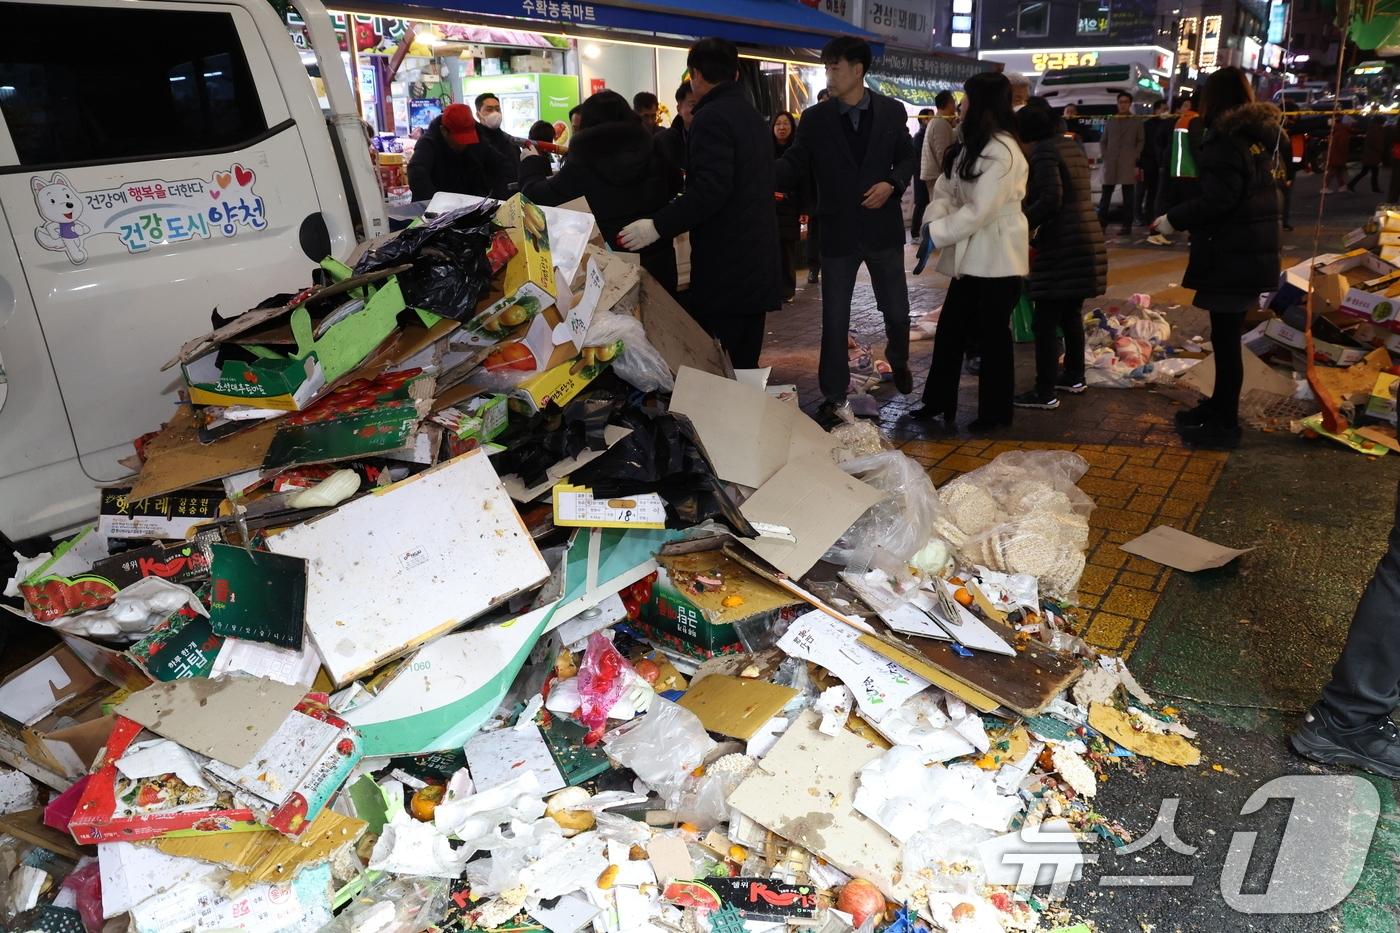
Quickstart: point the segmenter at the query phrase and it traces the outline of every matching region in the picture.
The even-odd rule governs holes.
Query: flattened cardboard
[[[1243,394],[1257,389],[1290,398],[1295,388],[1292,379],[1262,361],[1251,351],[1245,348],[1242,352],[1244,368]],[[1215,379],[1215,360],[1212,354],[1203,359],[1179,377],[1177,383],[1194,389],[1204,395],[1209,396],[1213,390]]]
[[[1134,729],[1128,715],[1114,707],[1099,703],[1094,703],[1090,705],[1089,720],[1090,726],[1134,753],[1147,756],[1166,764],[1181,767],[1187,767],[1199,764],[1201,759],[1200,751],[1182,736],[1177,734],[1160,735]]]
[[[72,838],[44,824],[43,820],[44,808],[33,808],[0,815],[0,832],[76,861],[86,855],[91,855],[94,850],[76,845]]]
[[[213,544],[212,595],[209,605],[211,626],[219,635],[263,642],[294,650],[301,650],[304,637],[306,586],[306,563],[303,559],[262,551],[249,550],[233,545]]]
[[[247,765],[303,698],[305,689],[262,678],[231,676],[212,680],[203,678],[183,679],[154,685],[130,696],[116,709],[117,713],[193,751],[237,768]]]
[[[662,356],[674,375],[679,376],[681,368],[687,367],[722,378],[732,377],[733,369],[727,354],[716,340],[704,331],[691,315],[685,311],[655,278],[645,270],[641,270],[640,316],[648,339]]]
[[[796,542],[767,537],[740,539],[740,543],[792,578],[802,578],[864,512],[885,497],[884,493],[841,470],[824,451],[791,459],[739,508],[750,522],[782,526],[790,530]],[[789,407],[775,401],[779,407]]]
[[[521,728],[506,728],[479,733],[466,743],[464,750],[471,775],[477,792],[486,791],[517,778],[526,771],[533,772],[539,778],[540,794],[548,794],[567,786],[567,782],[555,762],[549,747],[537,726],[531,723]]]
[[[761,760],[758,767],[727,799],[730,806],[783,838],[803,846],[846,873],[873,882],[887,897],[896,898],[895,879],[901,864],[901,847],[889,834],[852,807],[860,770],[885,752],[883,748],[842,728],[835,736],[826,736],[818,730],[820,715],[806,709]]]
[[[293,842],[272,829],[250,832],[224,832],[184,837],[168,837],[157,840],[154,846],[166,855],[211,863],[233,870],[227,882],[234,892],[250,885],[282,883],[293,878],[304,868],[326,861],[341,848],[358,840],[368,826],[364,821],[326,809],[322,811],[299,838]]]
[[[691,420],[720,480],[756,488],[773,478],[783,466],[796,457],[817,452],[828,453],[838,445],[835,439],[824,432],[804,413],[767,395],[763,390],[683,365],[678,372],[670,410]]]
[[[1235,549],[1217,544],[1168,526],[1157,526],[1137,538],[1120,545],[1121,550],[1182,571],[1193,572],[1222,567],[1255,548]]]
[[[796,690],[761,680],[714,674],[695,682],[678,701],[679,705],[695,713],[707,730],[746,741],[754,736],[762,726],[779,713],[796,695]]]
[[[270,539],[269,550],[308,560],[307,629],[337,687],[343,685],[547,579],[549,570],[484,453],[478,449],[296,526]]]
[[[127,495],[130,500],[138,501],[164,495],[260,467],[278,428],[276,421],[262,423],[254,427],[206,445],[199,442],[196,420],[189,407],[181,405],[165,429],[146,446],[147,459],[135,484]]]

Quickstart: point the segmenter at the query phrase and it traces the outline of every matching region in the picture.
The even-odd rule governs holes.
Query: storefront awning
[[[569,27],[598,28],[631,32],[697,38],[717,35],[742,45],[772,47],[820,48],[836,36],[851,35],[867,39],[877,55],[884,49],[880,37],[860,29],[843,20],[804,5],[800,0],[707,0],[703,7],[630,0],[603,3],[586,0],[459,0],[399,0],[389,5],[407,15],[414,9],[436,12],[449,12],[464,16],[506,17],[527,21],[536,27],[557,28],[567,32]]]

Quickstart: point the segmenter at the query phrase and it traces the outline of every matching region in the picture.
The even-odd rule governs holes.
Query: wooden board
[[[983,702],[976,701],[971,697],[979,694],[1026,716],[1039,715],[1056,695],[1070,686],[1082,673],[1082,665],[1072,657],[1052,650],[1032,638],[1028,648],[1012,657],[976,652],[969,658],[959,656],[947,642],[924,639],[902,639],[877,618],[870,619],[879,634],[862,636],[859,642],[943,687],[948,678],[973,692],[969,696],[957,689],[949,690],[983,712],[991,711]],[[1016,634],[1010,627],[989,621],[988,626],[1009,643],[1015,644]]]
[[[226,476],[255,469],[261,465],[278,427],[277,418],[206,445],[199,442],[195,419],[189,407],[181,405],[167,426],[147,447],[147,459],[129,497],[133,502],[156,497],[194,486],[219,480]]]
[[[41,847],[57,854],[76,861],[84,856],[96,854],[95,847],[77,845],[71,837],[43,824],[43,808],[32,809],[0,815],[0,832]]]

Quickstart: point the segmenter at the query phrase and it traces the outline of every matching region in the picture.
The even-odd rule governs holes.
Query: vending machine
[[[513,136],[524,139],[536,120],[546,120],[554,126],[556,142],[567,143],[571,128],[568,112],[579,103],[579,80],[576,76],[534,73],[463,77],[462,101],[473,105],[477,95],[488,92],[495,94],[500,99],[503,115],[502,130]]]

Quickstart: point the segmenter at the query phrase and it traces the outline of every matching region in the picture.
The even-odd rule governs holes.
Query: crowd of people
[[[960,104],[951,92],[940,93],[911,139],[905,105],[865,86],[872,49],[861,39],[842,36],[822,50],[828,87],[805,112],[761,117],[739,81],[738,50],[725,39],[701,39],[687,53],[689,80],[676,91],[677,117],[669,128],[659,126],[657,96],[643,91],[630,102],[610,89],[593,94],[570,114],[576,130],[557,170],[548,152],[499,131],[499,102],[491,95],[446,108],[421,139],[409,171],[416,199],[441,190],[499,196],[513,189],[546,206],[585,197],[610,245],[640,254],[640,261],[726,349],[737,369],[758,366],[767,317],[796,294],[802,217],[808,218],[808,283],[821,284],[820,421],[833,423],[842,417],[851,381],[848,336],[856,275],[865,266],[885,328],[885,354],[896,390],[912,395],[906,236],[920,238],[916,275],[937,251],[937,269],[951,281],[935,330],[933,359],[914,418],[954,430],[964,358],[979,356],[976,432],[1010,425],[1015,408],[1058,408],[1058,393],[1084,391],[1083,302],[1107,288],[1106,230],[1115,190],[1122,190],[1123,230],[1147,225],[1156,241],[1189,230],[1190,256],[1184,282],[1211,317],[1217,372],[1213,397],[1177,418],[1183,437],[1202,446],[1232,446],[1239,438],[1237,410],[1243,375],[1239,338],[1246,309],[1276,282],[1291,161],[1278,109],[1255,101],[1247,74],[1225,67],[1208,77],[1200,97],[1182,98],[1169,116],[1160,103],[1148,119],[1131,117],[1132,97],[1119,97],[1119,119],[1107,119],[1102,138],[1104,180],[1097,207],[1093,202],[1081,121],[1071,108],[1058,114],[1019,77],[989,71],[969,78]],[[1010,319],[1024,291],[1033,302],[1035,388],[1016,396]],[[687,292],[679,292],[674,242],[689,234],[691,270]],[[912,183],[916,211],[907,226],[900,200]]]

